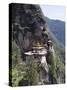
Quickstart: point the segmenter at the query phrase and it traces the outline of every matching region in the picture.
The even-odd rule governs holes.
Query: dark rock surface
[[[26,5],[22,4],[24,5],[19,4],[21,5],[17,4],[13,4],[12,7],[12,18],[13,32],[13,37],[14,35],[13,40],[14,38],[16,42],[21,49],[23,53],[23,51],[31,50],[32,42],[36,40],[43,40],[42,33],[42,31],[41,26],[45,26],[45,22],[42,17],[43,17],[43,15],[39,6],[37,5]]]
[[[48,33],[46,21],[45,22],[43,14],[42,12],[39,6],[40,5],[34,5],[28,4],[30,5],[26,4],[11,4],[12,6],[12,26],[11,24],[12,28],[12,40],[15,41],[15,42],[20,49],[21,52],[21,56],[23,57],[21,57],[23,61],[25,61],[25,57],[24,52],[26,52],[32,50],[33,42],[37,42],[42,43],[46,45],[47,45],[46,48],[48,48],[48,45],[47,43],[49,38],[49,33]],[[43,84],[55,83],[56,85],[57,81],[58,80],[54,80],[58,77],[55,78],[55,76],[51,75],[56,73],[55,69],[54,72],[52,71],[46,75],[43,75],[44,79],[47,75],[48,81],[46,80],[45,82],[45,79]],[[23,81],[21,80],[19,84],[21,87],[22,83],[24,85],[23,83],[25,83],[25,85],[28,85],[28,81]],[[51,70],[54,69],[54,65],[52,65],[51,68]],[[52,59],[47,58],[50,60],[51,60],[55,58],[50,56],[51,58]],[[52,63],[55,64],[54,59]],[[64,76],[63,78],[63,83],[64,81]],[[49,66],[50,68],[50,64],[49,62]],[[62,74],[61,76],[63,76]],[[50,77],[50,81],[49,79]],[[61,81],[60,83],[62,83]],[[42,85],[42,82],[41,83]]]

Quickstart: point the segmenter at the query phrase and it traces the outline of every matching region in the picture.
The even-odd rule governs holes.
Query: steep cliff
[[[64,83],[64,75],[65,77],[64,72],[64,65],[60,59],[60,57],[59,59],[55,53],[54,51],[53,53],[54,47],[52,51],[53,52],[50,52],[49,47],[48,41],[50,41],[49,33],[47,29],[47,25],[46,22],[43,17],[44,17],[42,12],[39,6],[40,5],[22,4],[10,4],[10,5],[12,8],[12,21],[11,25],[12,31],[12,42],[11,40],[12,44],[12,69],[10,66],[10,75],[12,78],[11,84],[14,86],[21,85],[34,85],[45,84],[49,84]],[[31,51],[32,51],[32,47],[34,42],[36,43],[39,42],[41,44],[45,45],[44,47],[46,48],[48,53],[46,57],[47,57],[47,63],[49,68],[49,72],[46,76],[46,72],[43,69],[42,65],[37,62],[37,60],[39,57],[37,59],[36,57],[34,61],[32,61],[33,59],[33,57],[29,59],[31,59],[31,63],[28,64],[30,65],[26,65],[24,52]],[[43,76],[44,78],[43,83],[39,78],[41,77],[39,77],[42,72],[43,72]],[[48,82],[45,78],[47,75],[48,80]],[[11,73],[12,70],[12,75]],[[59,80],[57,79],[60,78]],[[58,69],[59,67],[59,71]],[[27,72],[28,70],[28,74]]]

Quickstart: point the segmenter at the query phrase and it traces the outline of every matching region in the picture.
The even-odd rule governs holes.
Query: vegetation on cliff
[[[43,38],[42,27],[47,31],[46,25],[46,21],[43,18],[43,14],[39,6],[40,5],[33,5],[29,4],[31,5],[23,4],[11,4],[12,10],[12,21],[11,25],[12,31],[12,38],[11,45],[12,43],[11,47],[12,51],[10,54],[11,58],[10,57],[11,62],[10,60],[11,63],[9,63],[10,65],[9,69],[10,69],[9,73],[10,83],[12,86],[22,86],[35,85],[39,85],[39,83],[42,84],[46,84],[45,80],[46,74],[44,69],[43,71],[43,68],[41,64],[41,63],[38,62],[39,59],[40,61],[40,57],[36,56],[35,55],[33,59],[31,56],[30,61],[27,65],[26,60],[26,55],[25,57],[24,52],[31,51],[32,49],[33,42],[36,41],[36,42],[39,41],[39,43],[43,43],[43,44],[47,42],[49,37],[49,35],[47,35],[44,37]],[[59,43],[54,41],[57,40],[52,38],[54,37],[50,38],[52,39],[54,50],[56,52],[49,52],[49,50],[47,49],[48,54],[47,55],[47,63],[49,68],[49,72],[47,78],[48,76],[48,80],[47,84],[53,84],[64,83],[65,81],[65,63],[64,58],[62,58],[64,54],[62,51],[63,51],[60,47],[59,49],[59,44],[56,43]],[[41,73],[44,72],[43,75],[44,79],[45,79],[43,83],[42,81],[44,80],[40,80],[40,73]],[[48,48],[48,47],[47,45],[46,48]],[[61,53],[63,54],[60,54]],[[28,61],[28,58],[27,59]]]

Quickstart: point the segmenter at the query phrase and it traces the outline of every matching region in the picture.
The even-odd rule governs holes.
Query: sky
[[[51,19],[56,19],[60,20],[65,21],[65,11],[66,11],[64,6],[60,6],[48,5],[40,5],[41,8],[45,16],[49,17]]]

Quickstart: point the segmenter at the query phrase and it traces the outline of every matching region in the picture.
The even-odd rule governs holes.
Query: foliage
[[[32,85],[37,85],[39,80],[38,67],[36,60],[31,60],[31,62],[29,66],[28,65],[29,68],[26,74],[27,81],[28,79],[30,83]]]
[[[22,60],[21,57],[20,49],[15,42],[16,41],[12,41],[12,67],[14,67],[19,63],[21,62],[18,62]]]
[[[51,62],[49,66],[49,71],[51,79],[52,77],[52,82],[50,83],[64,83],[65,81],[64,82],[65,78],[65,69],[64,65],[59,57],[55,52],[55,54],[51,53],[50,52],[49,59],[50,61],[51,59]],[[59,78],[60,78],[60,79],[59,80]]]
[[[49,72],[50,76],[52,79],[51,83],[52,81],[52,83],[56,83],[56,68],[55,57],[52,52],[51,54],[50,52],[49,56],[49,60],[51,60],[51,63],[49,68]]]
[[[65,81],[65,65],[64,64],[58,56],[56,56],[56,67],[57,79],[58,83],[64,83]],[[60,81],[58,81],[59,79],[60,77]]]
[[[12,86],[18,86],[20,80],[24,77],[26,66],[25,64],[20,64],[22,60],[20,54],[21,56],[20,51],[20,50],[15,41],[13,39],[12,44],[12,62],[9,68],[10,68],[9,74],[10,76],[10,81]]]

